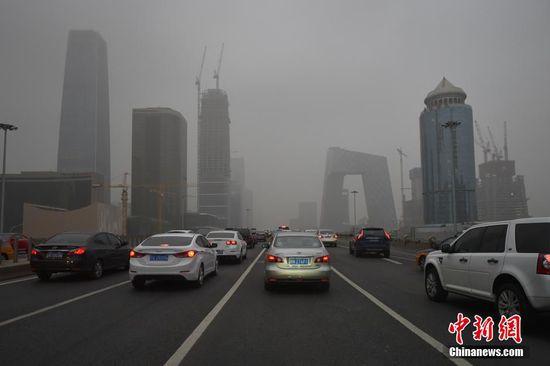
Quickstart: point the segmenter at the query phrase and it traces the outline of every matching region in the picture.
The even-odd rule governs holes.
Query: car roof
[[[315,237],[318,237],[312,233],[304,232],[279,232],[278,234],[277,232],[277,237],[294,236]]]
[[[329,229],[319,229],[319,231],[333,231],[335,230]]]
[[[201,234],[191,233],[160,233],[158,234],[153,235],[150,237],[193,237]]]
[[[230,233],[235,234],[240,233],[236,230],[214,230],[216,231],[212,231],[207,234],[216,233]]]

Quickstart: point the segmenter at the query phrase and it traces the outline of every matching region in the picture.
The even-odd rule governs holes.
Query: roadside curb
[[[0,267],[0,281],[13,279],[27,276],[32,275],[32,271],[29,263],[20,263],[22,264],[8,266],[4,267]]]

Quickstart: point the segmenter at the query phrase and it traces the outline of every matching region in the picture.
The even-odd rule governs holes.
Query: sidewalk
[[[17,263],[13,263],[13,260],[3,260],[0,264],[0,281],[7,280],[19,277],[27,276],[33,274],[30,268],[29,261],[24,257],[20,257]]]

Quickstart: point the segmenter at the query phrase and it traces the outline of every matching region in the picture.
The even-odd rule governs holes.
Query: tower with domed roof
[[[457,171],[455,184],[456,188],[456,206],[457,222],[461,223],[474,222],[477,217],[475,190],[476,184],[475,169],[473,122],[472,109],[465,101],[467,96],[463,89],[454,85],[444,77],[434,90],[429,93],[424,100],[425,107],[420,116],[421,159],[423,188],[424,218],[426,224],[443,224],[452,222],[452,176],[453,156],[451,130],[441,126],[450,121],[457,121],[461,124],[456,128],[457,144],[457,159],[456,163]]]

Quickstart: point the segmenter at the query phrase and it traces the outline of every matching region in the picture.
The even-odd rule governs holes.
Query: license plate
[[[150,260],[153,261],[167,261],[168,259],[168,255],[150,255]]]
[[[309,259],[307,258],[289,258],[289,264],[292,265],[308,265],[309,263]]]
[[[217,254],[219,254],[223,255],[223,250],[216,250]]]
[[[51,259],[61,259],[63,256],[63,252],[49,252],[46,254],[46,258]]]

